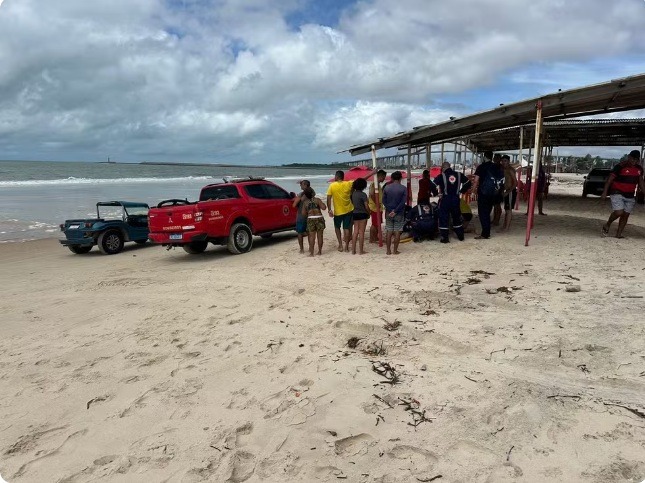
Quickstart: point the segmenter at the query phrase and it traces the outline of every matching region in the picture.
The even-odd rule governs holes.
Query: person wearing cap
[[[300,253],[304,253],[304,239],[307,233],[307,218],[302,212],[302,201],[304,192],[306,188],[310,188],[310,182],[307,180],[300,180],[299,183],[301,190],[300,194],[294,198],[293,207],[297,208],[296,225],[296,229],[297,235],[300,251]]]
[[[622,234],[635,204],[635,192],[638,187],[645,192],[645,184],[643,178],[643,168],[638,164],[640,160],[640,152],[637,150],[632,150],[629,154],[626,160],[616,165],[613,169],[605,185],[601,199],[604,201],[609,193],[613,210],[607,222],[602,226],[602,236],[608,236],[612,222],[619,218],[619,223],[615,238],[623,238]]]

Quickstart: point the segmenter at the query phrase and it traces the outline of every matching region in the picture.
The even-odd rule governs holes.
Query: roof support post
[[[430,169],[432,164],[431,155],[432,146],[431,144],[427,144],[426,147],[426,167],[428,170]]]
[[[376,172],[378,167],[377,166],[376,148],[373,144],[371,147],[372,163],[373,170],[375,171],[373,177],[373,181],[375,192],[375,202],[378,216],[376,217],[377,221],[377,228],[379,248],[383,246],[383,241],[381,221],[380,188],[378,180],[378,176]]]
[[[527,221],[525,246],[529,245],[531,230],[533,226],[535,203],[537,188],[537,179],[539,168],[541,149],[542,119],[542,100],[537,101],[535,133],[535,160],[532,167],[531,186],[529,200],[529,207]]]
[[[443,141],[441,144],[441,156],[439,166],[441,166],[445,160],[444,159],[445,144]]]
[[[519,158],[519,162],[520,166],[517,172],[517,179],[518,183],[517,186],[519,187],[521,180],[522,165],[523,157],[524,132],[523,125],[520,128],[520,135]],[[514,208],[516,211],[519,210],[519,204],[520,194],[518,188],[517,193],[515,206]]]
[[[408,203],[411,204],[412,202],[412,197],[411,174],[411,146],[409,143],[408,147],[407,164],[407,195]]]
[[[466,141],[464,141],[463,150],[463,154],[461,158],[462,167],[462,171],[464,175],[465,173],[465,166],[466,162],[467,146]]]

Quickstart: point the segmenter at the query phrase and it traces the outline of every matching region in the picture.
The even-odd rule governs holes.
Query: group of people
[[[326,203],[317,197],[308,180],[300,181],[302,192],[294,199],[294,207],[298,207],[297,229],[300,252],[304,254],[304,238],[308,238],[310,256],[314,256],[316,240],[318,244],[318,255],[322,253],[325,210],[333,220],[339,252],[350,252],[365,254],[365,232],[370,218],[369,244],[378,242],[378,224],[384,224],[387,255],[398,254],[402,231],[409,231],[415,243],[426,238],[434,239],[438,233],[441,243],[450,243],[449,232],[453,230],[458,240],[463,241],[473,215],[469,205],[462,195],[469,191],[476,193],[481,232],[475,239],[490,239],[492,226],[502,225],[500,232],[510,229],[513,211],[517,201],[519,180],[508,155],[493,154],[489,151],[483,154],[484,162],[476,168],[472,182],[465,174],[453,170],[450,163],[443,162],[441,175],[431,179],[429,170],[424,170],[420,180],[416,206],[408,207],[408,189],[401,183],[403,175],[400,171],[394,171],[386,184],[387,173],[383,170],[373,171],[353,181],[345,181],[344,171],[337,171],[327,191]],[[638,187],[645,192],[643,169],[640,165],[640,153],[635,150],[615,167],[605,186],[603,199],[610,195],[613,212],[602,228],[602,236],[607,236],[614,220],[619,220],[616,236],[621,237],[635,203],[635,193]],[[537,178],[536,195],[538,214],[544,216],[543,204],[548,184],[547,175],[540,164]],[[366,194],[367,182],[376,173],[377,183],[372,182]],[[431,196],[439,196],[438,204],[430,201]]]

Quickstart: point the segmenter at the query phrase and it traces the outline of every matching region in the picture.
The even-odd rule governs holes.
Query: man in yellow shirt
[[[327,193],[327,203],[329,211],[329,216],[333,217],[335,230],[338,243],[338,251],[349,251],[349,243],[351,239],[352,216],[353,206],[351,199],[351,194],[353,181],[344,181],[344,171],[337,171],[335,175],[335,181],[330,184]],[[341,237],[341,227],[342,225],[344,237]]]

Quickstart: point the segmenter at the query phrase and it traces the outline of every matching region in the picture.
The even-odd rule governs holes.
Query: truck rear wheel
[[[98,246],[100,251],[104,254],[109,255],[116,254],[122,251],[124,246],[124,240],[122,234],[117,230],[109,230],[100,234],[98,238]]]
[[[198,254],[203,253],[206,249],[208,245],[208,241],[196,241],[183,245],[182,247],[186,253],[191,254]]]
[[[92,246],[90,246],[89,246],[70,245],[68,247],[71,252],[75,254],[83,254],[87,253],[91,250]]]
[[[245,253],[251,250],[253,242],[253,236],[250,227],[244,223],[237,223],[232,226],[231,229],[228,240],[227,247],[230,253],[237,254]]]

